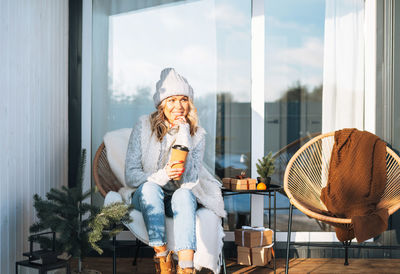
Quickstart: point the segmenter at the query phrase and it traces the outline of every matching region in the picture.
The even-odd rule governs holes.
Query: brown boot
[[[155,255],[154,259],[156,272],[158,274],[171,274],[175,273],[174,264],[172,257],[172,251],[169,251],[167,255],[168,256],[156,257]]]
[[[196,273],[196,269],[194,268],[186,268],[182,269],[178,264],[177,267],[177,272],[175,273],[180,274],[194,274]]]

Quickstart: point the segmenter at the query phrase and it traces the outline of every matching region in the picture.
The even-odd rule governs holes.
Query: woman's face
[[[175,96],[171,96],[165,99],[166,103],[164,107],[164,113],[168,120],[170,124],[173,124],[175,118],[181,116],[186,117],[189,111],[189,101],[187,96],[182,96],[179,95]]]

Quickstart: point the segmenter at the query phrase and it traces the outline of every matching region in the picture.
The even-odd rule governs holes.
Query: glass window
[[[251,174],[250,165],[251,137],[251,108],[250,104],[251,74],[251,1],[242,1],[238,0],[232,1],[215,1],[218,62],[217,60],[218,76],[216,134],[216,160],[215,171],[220,178],[240,175],[241,171]],[[250,224],[250,195],[238,195],[224,197],[225,207],[229,219],[224,221],[226,231]]]
[[[393,148],[397,150],[398,154],[400,151],[400,118],[399,120],[400,114],[400,80],[397,76],[400,72],[400,4],[394,2],[394,29],[393,40],[394,38],[393,45],[393,78],[394,84],[393,82],[394,100],[393,105],[394,109],[392,114],[393,128]]]
[[[246,0],[156,1],[93,0],[93,4],[92,127],[92,148],[93,154],[102,141],[104,134],[109,131],[121,128],[131,128],[141,115],[155,111],[152,98],[159,75],[163,68],[172,67],[188,79],[195,92],[195,103],[200,119],[200,124],[207,130],[206,149],[204,159],[211,171],[221,178],[240,174],[248,165],[246,160],[250,153],[251,132],[250,127],[250,44],[251,0]],[[229,213],[229,223],[233,229],[238,222],[248,225],[250,208],[249,195],[226,198],[226,208]],[[100,197],[94,197],[94,201],[101,203]]]
[[[313,136],[321,132],[322,101],[323,53],[325,6],[325,0],[308,0],[296,1],[284,0],[280,1],[266,0],[265,5],[265,116],[265,154],[271,151],[276,156],[276,171],[272,178],[272,184],[283,185],[283,177],[287,163],[296,151]],[[296,209],[294,212],[293,231],[312,231],[331,230],[317,223],[314,219],[310,219]],[[279,231],[286,231],[289,202],[285,195],[278,194],[277,203],[279,217],[277,225]],[[264,206],[268,208],[267,199]],[[266,224],[269,219],[264,218]]]

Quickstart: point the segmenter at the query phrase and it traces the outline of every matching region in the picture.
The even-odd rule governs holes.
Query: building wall
[[[35,213],[33,207],[33,195],[37,193],[42,196],[51,188],[67,184],[67,156],[68,142],[67,138],[68,122],[67,116],[68,96],[68,0],[0,0],[0,7],[0,181],[0,273],[14,273],[14,262],[23,258],[21,254],[29,249],[28,241],[29,227],[35,220]]]

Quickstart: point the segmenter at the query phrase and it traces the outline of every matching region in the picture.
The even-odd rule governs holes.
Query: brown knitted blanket
[[[375,135],[365,131],[360,131],[356,129],[344,129],[335,132],[335,143],[333,147],[329,169],[328,182],[326,187],[322,189],[321,195],[321,199],[332,214],[337,217],[352,218],[352,224],[349,229],[336,228],[336,232],[337,238],[341,241],[352,240],[355,236],[359,243],[378,235],[386,230],[388,222],[388,213],[386,209],[377,209],[376,206],[383,194],[386,182],[386,146],[384,142]]]

